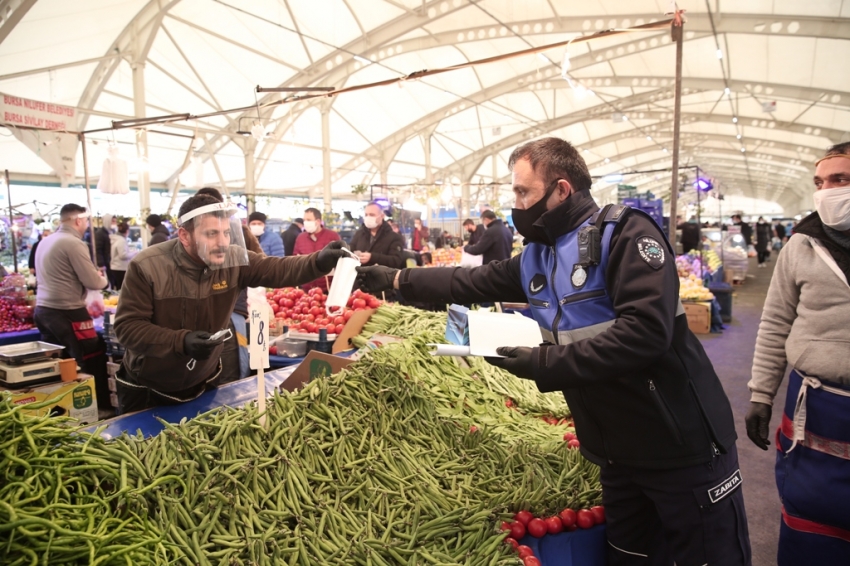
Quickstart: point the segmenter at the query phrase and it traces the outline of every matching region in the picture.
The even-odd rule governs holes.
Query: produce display
[[[66,418],[27,416],[5,396],[0,397],[0,528],[6,540],[0,547],[0,564],[300,564],[388,564],[505,565],[534,564],[504,541],[510,533],[500,529],[520,510],[542,517],[595,507],[600,499],[599,470],[563,438],[570,429],[565,401],[527,389],[524,382],[485,362],[431,357],[427,343],[442,332],[439,315],[387,305],[378,309],[360,341],[374,331],[410,329],[420,332],[401,342],[365,352],[362,358],[332,377],[314,380],[295,393],[277,393],[268,400],[265,428],[253,403],[243,409],[221,408],[167,427],[157,437],[125,436],[109,441],[74,429]]]
[[[367,309],[375,309],[381,305],[382,301],[370,294],[355,290],[349,299],[347,305],[342,314],[332,317],[327,314],[326,307],[327,296],[321,288],[313,288],[307,291],[297,288],[281,288],[270,290],[266,293],[266,298],[271,308],[275,318],[281,319],[292,331],[315,334],[322,329],[326,329],[328,335],[339,334],[354,312]]]
[[[706,275],[712,275],[722,266],[722,262],[718,254],[712,250],[704,250],[701,260],[699,251],[693,250],[688,253],[677,257],[676,260],[677,269],[680,277],[686,277],[692,274],[696,274],[699,277]]]
[[[432,259],[432,263],[428,267],[434,267],[455,266],[460,265],[462,254],[462,248],[436,248],[431,251]]]
[[[686,277],[680,277],[680,282],[679,295],[681,300],[694,301],[711,301],[715,297],[704,285],[703,279],[694,273]]]
[[[0,333],[28,330],[34,327],[32,323],[34,308],[31,304],[34,298],[27,289],[25,278],[21,275],[13,273],[4,277],[0,285]]]

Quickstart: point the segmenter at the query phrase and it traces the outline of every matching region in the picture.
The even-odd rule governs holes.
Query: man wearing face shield
[[[562,391],[573,414],[583,456],[601,466],[610,565],[750,564],[750,550],[735,443],[736,436],[730,404],[704,350],[690,330],[678,295],[679,283],[673,252],[663,233],[648,215],[620,204],[598,208],[590,193],[591,179],[585,163],[573,146],[558,138],[544,138],[518,147],[509,159],[516,202],[511,217],[527,244],[520,255],[474,268],[390,269],[378,267],[358,267],[361,288],[374,292],[397,288],[405,300],[466,304],[490,301],[528,302],[546,342],[535,348],[502,347],[497,350],[502,357],[487,360],[523,379],[533,380],[541,392]]]
[[[222,344],[233,336],[226,330],[239,293],[243,288],[264,286],[273,287],[296,286],[315,279],[331,271],[340,257],[347,255],[342,242],[335,242],[318,252],[307,256],[282,258],[263,256],[245,249],[240,222],[234,215],[236,207],[207,195],[195,195],[180,206],[178,237],[142,251],[129,263],[113,327],[126,352],[118,379],[118,395],[121,412],[135,411],[152,406],[184,402],[198,397],[206,390],[220,384]]]
[[[850,343],[847,339],[850,316],[850,141],[830,148],[816,164],[814,201],[816,210],[797,224],[793,235],[781,249],[765,302],[757,339],[750,382],[751,406],[745,420],[748,437],[759,447],[767,451],[770,444],[772,403],[786,374],[787,366],[791,365],[785,407],[776,436],[776,482],[782,503],[778,557],[779,566],[810,564],[830,566],[847,564],[850,556],[850,395]]]

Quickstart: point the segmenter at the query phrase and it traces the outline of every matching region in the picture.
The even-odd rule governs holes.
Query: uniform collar
[[[574,193],[561,204],[543,214],[534,224],[547,239],[546,245],[554,245],[559,237],[575,230],[599,209],[589,191],[582,190]]]

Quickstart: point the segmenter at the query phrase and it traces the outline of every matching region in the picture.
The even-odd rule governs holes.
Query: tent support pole
[[[676,217],[678,205],[679,178],[678,180],[679,164],[681,109],[682,79],[683,25],[676,25],[675,21],[671,27],[671,35],[676,44],[675,100],[674,105],[672,163],[671,204],[669,227],[669,238],[671,246],[676,250]]]
[[[84,177],[89,215],[89,225],[91,250],[93,263],[97,267],[97,260],[95,242],[93,215],[93,210],[91,200],[91,193],[90,189],[88,167],[86,146],[85,133],[79,133],[79,140],[81,144],[83,161]]]
[[[12,246],[12,253],[15,273],[18,273],[17,251],[16,246],[16,238],[14,228],[13,230],[14,224],[13,209],[11,195],[11,189],[10,178],[8,168],[4,172],[7,189],[7,193],[9,201],[9,212],[10,230]]]

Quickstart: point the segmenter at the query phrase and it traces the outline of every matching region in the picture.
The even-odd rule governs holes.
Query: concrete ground
[[[750,260],[749,276],[743,285],[735,286],[733,295],[732,322],[727,324],[723,334],[698,335],[716,370],[730,399],[738,433],[738,449],[753,558],[753,566],[775,565],[780,521],[780,504],[774,480],[775,450],[773,444],[766,453],[754,445],[746,435],[744,419],[749,406],[750,395],[747,386],[750,376],[757,332],[763,306],[777,256],[774,251],[766,268],[758,269],[754,259]],[[779,426],[787,386],[784,381],[774,404],[771,426],[773,431]]]

